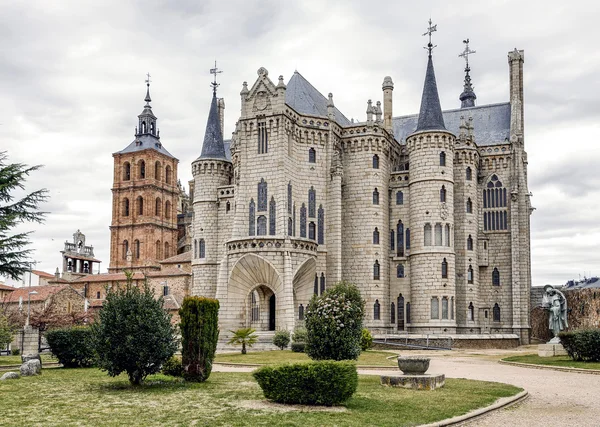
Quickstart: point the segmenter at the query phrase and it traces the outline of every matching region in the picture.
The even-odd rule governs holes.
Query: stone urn
[[[397,360],[399,368],[403,373],[405,375],[423,375],[429,369],[430,358],[422,357],[406,357],[398,356]]]

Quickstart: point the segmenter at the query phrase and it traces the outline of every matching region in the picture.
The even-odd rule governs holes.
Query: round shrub
[[[356,286],[342,282],[329,289],[321,296],[313,296],[305,312],[305,320],[307,332],[306,352],[311,359],[318,360],[330,359],[335,360],[356,360],[360,354],[361,350],[362,324],[364,313],[364,303]]]
[[[305,349],[306,343],[302,342],[293,342],[291,345],[291,350],[294,352],[300,353],[304,353],[305,351]]]
[[[361,349],[362,351],[366,351],[373,347],[373,339],[372,335],[368,329],[363,327],[361,337]]]
[[[280,330],[275,332],[273,339],[273,344],[282,350],[284,350],[289,345],[290,339],[290,332],[286,330]]]
[[[576,361],[595,362],[600,362],[600,329],[584,329],[568,332],[561,332],[558,336],[560,339],[561,343],[571,358]]]
[[[67,368],[73,368],[93,366],[95,357],[92,342],[91,328],[79,326],[67,328],[48,330],[45,335],[52,352],[62,365]]]
[[[181,377],[184,375],[184,371],[181,359],[175,356],[173,356],[164,363],[162,367],[161,372],[165,375],[176,377]]]
[[[292,337],[292,341],[296,343],[305,343],[307,339],[307,332],[306,328],[300,327],[295,329],[293,334]]]
[[[253,372],[254,377],[262,389],[266,398],[279,403],[290,404],[321,405],[330,406],[339,404],[350,398],[357,389],[358,377],[355,364],[351,362],[321,361],[317,362],[293,364],[278,366],[265,366]]]

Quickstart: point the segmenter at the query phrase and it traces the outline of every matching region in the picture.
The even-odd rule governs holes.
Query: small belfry
[[[125,269],[146,272],[159,269],[159,261],[177,254],[177,211],[179,192],[177,185],[177,170],[178,160],[168,152],[162,144],[157,126],[157,119],[152,110],[149,88],[151,82],[149,72],[145,81],[147,88],[144,108],[138,119],[134,140],[124,149],[114,154],[113,207],[111,227],[111,251],[109,272],[120,272]]]
[[[470,72],[471,70],[469,64],[469,55],[477,53],[476,51],[469,49],[469,43],[470,41],[468,37],[467,39],[462,41],[465,45],[465,50],[461,54],[457,55],[464,58],[466,63],[465,68],[465,72],[464,89],[459,98],[461,102],[461,108],[467,108],[474,107],[476,98],[471,81]]]

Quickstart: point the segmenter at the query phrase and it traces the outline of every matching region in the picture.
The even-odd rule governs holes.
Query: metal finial
[[[150,78],[151,76],[149,72],[146,75],[146,79],[145,81],[148,87],[149,87],[151,81]]]
[[[149,88],[151,80],[150,79],[150,74],[149,71],[146,75],[146,79],[145,80],[147,87],[147,92],[146,96],[144,100],[146,101],[146,107],[150,107],[151,98],[149,92]]]
[[[469,44],[470,40],[467,38],[468,39],[462,41],[465,45],[465,49],[461,54],[457,55],[464,58],[466,62],[466,69],[469,69],[469,65],[468,58],[470,54],[474,54],[477,52],[469,48]]]
[[[218,69],[216,59],[214,68],[211,68],[209,73],[214,75],[214,79],[212,83],[211,84],[212,89],[213,87],[213,92],[216,93],[217,88],[220,84],[217,83],[217,74],[223,73],[223,71]]]
[[[432,22],[431,17],[428,22],[429,24],[427,31],[422,35],[424,36],[428,35],[429,36],[429,40],[428,45],[424,48],[428,50],[429,54],[430,57],[432,53],[432,50],[438,45],[433,45],[432,42],[432,33],[436,31],[437,31],[437,24],[432,26]]]

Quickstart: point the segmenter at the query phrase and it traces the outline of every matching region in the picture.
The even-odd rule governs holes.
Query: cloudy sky
[[[27,1],[0,0],[0,150],[7,151],[11,161],[46,165],[28,180],[28,189],[47,188],[52,198],[43,208],[49,212],[45,225],[25,225],[24,230],[35,230],[32,241],[38,268],[52,273],[61,263],[60,250],[76,229],[82,229],[105,270],[109,260],[109,226],[111,219],[112,154],[131,143],[145,93],[144,78],[148,70],[152,76],[151,94],[164,146],[180,160],[179,177],[186,187],[191,175],[191,163],[200,153],[211,94],[209,69],[216,58],[221,69],[219,95],[226,99],[225,137],[230,136],[239,114],[242,81],[254,82],[257,68],[264,66],[275,81],[281,73],[287,81],[296,69],[323,93],[333,92],[336,106],[348,117],[364,120],[367,99],[380,100],[383,76],[391,75],[395,81],[394,116],[418,112],[426,62],[424,33],[430,16],[438,26],[434,59],[443,109],[459,108],[464,62],[457,56],[463,49],[462,39],[470,37],[473,54],[470,67],[479,105],[508,101],[508,50],[525,49],[525,142],[529,157],[529,184],[536,209],[532,217],[532,267],[534,284],[561,284],[580,275],[600,274],[600,175],[596,172],[600,158],[599,140],[600,41],[599,4],[591,1],[536,1],[522,0],[452,1],[265,1],[191,0],[97,1],[79,0]]]

